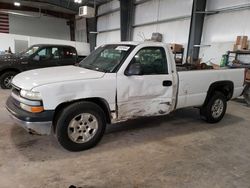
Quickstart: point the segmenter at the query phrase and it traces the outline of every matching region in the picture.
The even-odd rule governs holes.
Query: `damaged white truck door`
[[[131,119],[138,117],[145,116],[151,116],[167,114],[171,111],[172,104],[173,86],[173,77],[170,70],[169,71],[165,49],[161,46],[154,46],[150,47],[143,47],[140,49],[134,50],[136,51],[130,55],[133,55],[127,59],[129,59],[122,71],[117,74],[117,93],[118,115],[118,119],[122,120]]]

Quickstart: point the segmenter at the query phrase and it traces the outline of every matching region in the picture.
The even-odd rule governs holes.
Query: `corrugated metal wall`
[[[185,50],[188,42],[190,22],[193,0],[151,0],[147,1],[143,0],[135,0],[135,15],[133,27],[133,40],[140,41],[145,37],[146,39],[150,38],[153,32],[158,32],[162,33],[164,42],[170,43],[174,42],[184,44]],[[207,11],[219,10],[219,14],[207,15],[205,18],[201,44],[210,44],[212,47],[204,47],[200,49],[200,56],[205,61],[212,60],[213,63],[219,63],[221,57],[227,50],[232,49],[233,44],[237,35],[248,35],[250,38],[250,23],[248,20],[250,16],[250,0],[207,0]],[[120,41],[120,10],[113,12],[112,11],[119,9],[120,4],[118,0],[114,0],[101,6],[97,10],[99,15],[97,27],[100,32],[97,36],[97,45],[105,44],[106,43]],[[236,8],[241,7],[244,9],[227,11],[227,9]],[[105,13],[110,11],[113,13],[105,14]],[[107,30],[107,32],[101,32]]]
[[[151,37],[152,32],[159,32],[163,34],[163,40],[168,43],[173,42],[186,44],[188,41],[189,30],[190,24],[190,20],[192,8],[192,0],[153,0],[140,4],[136,5],[135,10],[135,16],[133,40],[141,40],[141,36],[143,35],[147,38]],[[151,24],[145,24],[151,22]]]
[[[201,48],[200,53],[200,57],[205,61],[211,60],[214,63],[219,63],[222,55],[226,53],[228,50],[232,50],[235,40],[237,35],[248,35],[250,38],[250,21],[249,23],[250,11],[249,7],[250,5],[250,0],[208,0],[207,3],[207,10],[211,11],[216,10],[220,12],[213,15],[209,15],[205,17],[203,32],[202,41],[203,44],[210,44],[212,47],[207,47]]]
[[[58,39],[65,40],[70,40],[70,29],[67,23],[68,20],[60,18],[58,18],[46,15],[43,14],[39,17],[38,13],[34,12],[30,12],[20,11],[20,13],[29,14],[29,15],[33,15],[35,17],[30,17],[11,14],[9,14],[9,34],[25,35],[39,37]],[[14,11],[17,12],[19,11]]]
[[[97,15],[99,15],[97,21],[97,31],[99,32],[97,35],[97,46],[107,43],[120,41],[120,11],[118,10],[120,6],[120,2],[118,0],[114,0],[110,2],[109,2],[98,7],[98,11]],[[110,12],[112,13],[107,13]]]
[[[187,44],[188,40],[190,21],[192,6],[192,0],[153,0],[141,3],[137,0],[135,8],[135,13],[133,35],[133,40],[139,41],[143,40],[143,35],[146,38],[150,38],[153,32],[159,32],[163,34],[163,40],[166,42],[172,42],[181,43],[185,45]],[[97,22],[97,28],[98,32],[100,32],[97,36],[97,46],[106,43],[116,41],[120,41],[120,30],[117,28],[120,28],[120,11],[113,12],[109,14],[104,13],[117,9],[120,5],[118,0],[115,0],[98,7],[98,15],[104,14],[103,16],[99,16]],[[161,23],[157,23],[158,20]],[[107,30],[107,32],[102,32]]]
[[[9,15],[8,14],[0,13],[0,33],[9,33]]]
[[[87,37],[86,22],[86,18],[79,18],[81,19],[76,19],[75,30],[75,40],[81,42],[87,42]]]

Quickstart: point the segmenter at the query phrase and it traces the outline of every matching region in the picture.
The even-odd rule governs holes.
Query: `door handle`
[[[172,86],[172,81],[168,80],[164,80],[162,84],[165,88],[166,87]]]
[[[28,62],[26,61],[22,62],[20,63],[22,64],[28,64]]]

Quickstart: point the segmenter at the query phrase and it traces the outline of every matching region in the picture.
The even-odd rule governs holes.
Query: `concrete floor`
[[[53,136],[45,137],[30,135],[11,122],[4,108],[4,104],[9,92],[0,90],[0,123],[1,127],[0,136],[0,188],[19,187],[38,187],[42,188],[49,187],[68,187],[72,185],[85,188],[105,187],[152,188],[170,187],[215,188],[250,188],[250,108],[243,103],[234,101],[229,103],[227,113],[223,121],[215,125],[207,124],[200,120],[198,110],[194,109],[180,110],[166,117],[141,119],[120,124],[108,126],[106,133],[98,146],[90,150],[76,153],[68,152],[61,147]]]

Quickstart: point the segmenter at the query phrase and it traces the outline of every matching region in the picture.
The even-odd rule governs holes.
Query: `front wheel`
[[[104,133],[106,125],[104,113],[102,109],[97,105],[93,103],[89,102],[78,102],[73,104],[72,104],[65,108],[60,114],[56,124],[56,132],[57,138],[60,144],[66,149],[70,151],[80,151],[88,149],[94,147],[101,139]]]
[[[200,113],[203,118],[209,123],[216,123],[220,121],[224,116],[226,111],[227,105],[226,97],[220,92],[215,92],[213,96],[211,97],[206,105],[201,108]]]
[[[8,71],[8,72],[3,73],[0,78],[0,84],[2,89],[10,89],[12,88],[11,83],[11,82],[13,78],[17,73],[12,71]]]

